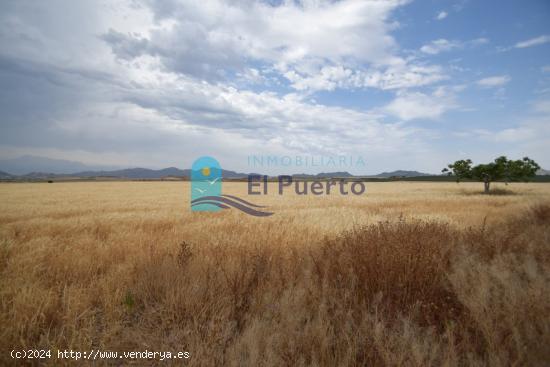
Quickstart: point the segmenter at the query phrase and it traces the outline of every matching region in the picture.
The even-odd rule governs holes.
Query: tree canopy
[[[465,179],[471,179],[484,182],[485,193],[489,192],[491,182],[502,180],[506,182],[522,181],[526,181],[535,176],[540,167],[535,161],[527,157],[520,160],[509,160],[504,156],[500,156],[490,163],[473,166],[470,159],[456,161],[441,171],[455,177],[458,182]]]

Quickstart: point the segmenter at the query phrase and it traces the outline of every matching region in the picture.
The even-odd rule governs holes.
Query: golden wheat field
[[[274,187],[269,196],[246,196],[246,183],[224,183],[224,192],[267,206],[275,215],[264,218],[251,217],[234,209],[213,213],[192,213],[189,209],[189,182],[183,182],[0,183],[0,321],[1,365],[14,365],[8,351],[19,348],[124,351],[189,351],[189,360],[95,360],[100,365],[287,366],[472,366],[541,366],[550,364],[550,184],[495,185],[497,195],[481,195],[481,183],[367,183],[367,193],[362,196],[299,196],[289,193],[279,197]],[[62,365],[84,363],[54,358],[28,361],[23,364]]]

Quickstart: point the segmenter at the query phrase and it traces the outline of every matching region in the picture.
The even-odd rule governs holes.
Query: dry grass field
[[[252,217],[233,209],[215,213],[190,213],[188,182],[77,182],[73,183],[0,183],[0,365],[14,365],[8,351],[14,348],[132,351],[190,351],[191,357],[183,365],[208,366],[372,366],[455,366],[459,365],[542,366],[550,362],[550,184],[495,185],[498,195],[481,195],[482,183],[368,183],[366,196],[314,196],[278,195],[274,186],[269,196],[246,197],[246,183],[224,183],[224,191],[268,207],[275,215],[264,218]],[[136,361],[132,365],[182,365],[182,361]],[[52,358],[46,365],[76,364]],[[122,362],[102,360],[95,364],[118,365]]]

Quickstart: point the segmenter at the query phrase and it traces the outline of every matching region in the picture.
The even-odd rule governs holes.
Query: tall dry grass
[[[442,365],[543,366],[550,361],[550,206],[547,186],[519,186],[518,195],[484,197],[448,184],[380,184],[365,198],[287,198],[281,203],[276,197],[260,198],[275,207],[277,215],[262,219],[246,217],[236,212],[189,214],[181,183],[132,183],[0,186],[3,210],[0,216],[0,336],[3,364],[14,364],[6,351],[16,348],[135,350],[188,350],[192,355],[187,365],[251,365],[255,366],[344,365],[438,366]],[[50,365],[75,363],[53,358]],[[156,361],[136,361],[137,365],[150,365]],[[243,187],[232,186],[237,194]]]

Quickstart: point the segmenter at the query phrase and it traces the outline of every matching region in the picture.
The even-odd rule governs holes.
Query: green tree
[[[472,179],[484,182],[484,192],[488,194],[491,182],[502,180],[506,182],[521,181],[527,181],[535,175],[540,166],[533,160],[527,157],[520,160],[509,160],[504,156],[496,158],[493,162],[486,164],[480,164],[472,167],[472,161],[469,159],[456,161],[441,171],[455,177],[458,182],[465,179]]]
[[[465,179],[472,179],[472,162],[469,158],[465,160],[460,160],[456,161],[452,164],[448,164],[448,168],[443,168],[442,173],[447,173],[450,177],[451,175],[455,176],[457,183]]]

